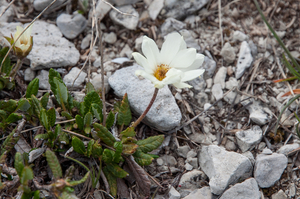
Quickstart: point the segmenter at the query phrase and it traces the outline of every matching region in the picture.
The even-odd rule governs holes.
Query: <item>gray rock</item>
[[[127,43],[122,50],[121,49],[120,56],[125,56],[131,59],[132,58],[132,54],[133,52]]]
[[[273,186],[280,178],[287,165],[288,161],[287,157],[285,155],[281,154],[273,153],[272,155],[268,155],[260,154],[256,157],[256,161],[254,173],[254,177],[261,188],[267,188]]]
[[[35,70],[34,72],[31,68],[27,68],[24,72],[24,80],[27,81],[32,81],[35,77],[36,73],[35,75]]]
[[[187,158],[187,153],[192,149],[187,145],[183,145],[185,146],[179,146],[177,149],[177,154],[182,157]]]
[[[204,107],[205,104],[209,102],[208,96],[207,94],[203,92],[199,92],[195,97],[195,99],[197,99],[198,104],[200,107]]]
[[[113,32],[109,32],[111,33],[105,33],[103,34],[104,40],[106,43],[113,44],[117,41],[117,37],[115,33]]]
[[[172,17],[178,19],[191,15],[195,12],[201,9],[208,1],[209,0],[182,0],[178,1],[174,0],[165,0],[165,5],[164,9],[167,11],[165,15],[168,17]]]
[[[253,59],[253,58],[251,54],[251,50],[249,44],[245,41],[243,41],[240,48],[239,56],[238,61],[236,67],[236,75],[235,73],[236,79],[238,79],[244,74],[245,70],[251,66]]]
[[[33,2],[33,6],[35,10],[40,11],[44,10],[50,3],[51,5],[52,0],[34,0]],[[45,12],[46,14],[52,12],[52,10],[53,10],[61,5],[66,1],[64,0],[58,0]]]
[[[49,81],[49,72],[45,70],[41,70],[39,75],[35,78],[38,78],[39,80],[39,88],[41,89],[50,90],[50,85],[48,81]]]
[[[73,82],[77,76],[78,76],[78,77],[74,83],[73,87],[76,88],[80,87],[84,82],[85,80],[86,75],[87,77],[87,73],[83,72],[84,71],[80,72],[80,69],[76,67],[73,67],[69,72],[68,74],[64,76],[63,81],[68,88],[71,88],[73,83]],[[79,77],[78,75],[79,73]]]
[[[220,54],[227,63],[229,63],[229,64],[234,62],[236,58],[236,54],[234,49],[230,44],[229,42],[226,42],[221,51]]]
[[[110,85],[118,96],[121,97],[126,93],[128,94],[128,98],[132,109],[137,115],[141,115],[148,105],[153,95],[154,90],[154,86],[149,80],[145,79],[141,80],[135,76],[135,71],[143,68],[135,64],[134,66],[123,68],[115,72],[108,80]],[[181,118],[182,116],[180,111],[172,94],[167,86],[159,90],[157,97],[152,107],[147,114],[143,121],[144,122],[161,130],[167,131],[172,129],[180,125]]]
[[[182,199],[212,199],[212,196],[209,186],[206,186],[200,189],[197,189],[192,192],[187,196]]]
[[[79,14],[70,15],[68,14],[62,13],[64,14],[59,15],[56,21],[56,23],[58,27],[63,34],[63,35],[69,39],[73,39],[77,37],[81,32],[83,32],[87,25],[87,21],[83,15]]]
[[[124,15],[114,10],[111,10],[109,13],[110,17],[114,22],[123,26],[128,29],[133,30],[135,30],[137,26],[139,20],[139,16],[138,12],[134,9],[134,7],[130,5],[125,5],[127,6],[115,7],[122,12],[134,15],[135,16],[132,16]]]
[[[96,5],[95,12],[95,17],[100,20],[102,20],[107,13],[111,10],[111,6],[107,4],[104,1],[100,0],[102,1],[98,1]],[[92,18],[92,11],[93,13],[92,9],[89,14],[89,18]]]
[[[208,58],[210,57],[205,56],[203,66],[202,64],[202,68],[206,69],[205,70],[205,73],[203,74],[205,74],[209,77],[213,77],[214,73],[216,69],[216,62],[212,59]]]
[[[249,38],[246,34],[238,30],[237,30],[235,31],[234,32],[232,38],[233,42],[238,41],[242,42],[243,41],[247,41]]]
[[[0,13],[4,13],[3,14],[0,19],[0,23],[7,22],[11,22],[13,19],[14,15],[14,11],[12,6],[10,6],[5,12],[6,7],[7,9],[8,3],[5,1],[1,1],[0,4]]]
[[[239,83],[238,82],[236,78],[232,77],[228,78],[230,79],[225,83],[225,88],[229,90],[236,86],[238,86]]]
[[[223,90],[225,87],[225,81],[227,73],[227,68],[223,66],[221,67],[220,67],[214,78],[214,84],[220,84]]]
[[[124,5],[133,4],[137,3],[138,1],[142,1],[140,0],[110,0],[110,1],[112,4],[116,4],[118,6]]]
[[[271,199],[287,199],[287,197],[283,190],[279,190],[279,191],[271,196]]]
[[[230,104],[236,104],[240,102],[240,96],[237,92],[233,91],[231,91],[231,92],[227,94],[224,98],[225,101]]]
[[[269,148],[265,148],[263,149],[261,154],[267,155],[271,155],[273,153]]]
[[[194,158],[191,157],[187,158],[186,162],[193,166],[194,169],[198,169],[198,158]]]
[[[166,166],[173,167],[177,165],[177,161],[173,156],[169,155],[164,155],[159,158],[163,161],[163,162],[162,166]]]
[[[250,114],[250,119],[255,123],[259,125],[263,125],[267,123],[271,120],[272,116],[272,113],[270,109],[266,107],[265,107],[259,102],[251,99],[251,100],[244,100],[242,103],[249,112]],[[252,100],[252,104],[251,103]]]
[[[293,143],[295,144],[288,144],[281,147],[279,147],[281,148],[277,150],[277,153],[284,154],[286,155],[290,152],[300,147],[300,145],[297,143]]]
[[[253,126],[252,128],[244,131],[239,131],[234,135],[236,135],[237,143],[242,152],[250,151],[251,150],[261,141],[262,137],[262,129],[258,126]]]
[[[220,198],[221,199],[235,199],[233,198],[242,199],[260,199],[261,197],[261,196],[258,185],[255,179],[254,178],[250,178],[241,183],[238,183],[233,186],[224,192]]]
[[[187,163],[185,164],[185,168],[187,171],[191,171],[193,168],[193,166],[191,164]]]
[[[164,5],[164,1],[160,0],[153,0],[149,6],[148,9],[149,15],[152,20],[155,20],[160,12]]]
[[[182,189],[190,188],[191,184],[193,184],[193,182],[198,181],[202,179],[206,179],[207,178],[205,174],[202,171],[195,169],[194,170],[187,172],[181,176],[179,184]]]
[[[95,89],[95,90],[100,91],[102,90],[102,81],[101,74],[99,74],[95,76],[91,81],[91,82],[93,85]],[[110,87],[108,81],[108,77],[106,76],[104,76],[104,81],[105,93],[108,93],[110,89]]]
[[[254,167],[255,163],[255,160],[253,154],[249,151],[246,152],[241,154],[247,157],[251,162]]]
[[[84,100],[84,96],[85,98],[86,94],[82,92],[73,91],[75,92],[72,92],[74,99],[75,100],[79,102],[83,102]]]
[[[170,199],[180,199],[180,194],[172,185],[171,187],[168,194],[169,198]]]
[[[89,34],[85,36],[82,40],[81,45],[81,49],[85,49],[89,47],[90,46],[90,42],[92,37],[92,34]],[[98,1],[101,2],[103,1]]]
[[[190,150],[190,152],[189,150],[186,157],[188,158],[192,158],[197,156],[197,154],[194,150]]]
[[[221,84],[217,83],[219,84],[214,84],[212,88],[212,93],[216,100],[218,100],[222,98],[223,94],[223,92]]]
[[[183,36],[184,40],[186,43],[188,48],[194,48],[199,51],[201,50],[201,48],[198,43],[195,39],[191,33],[192,33],[192,31],[184,29],[180,30],[179,33]]]
[[[257,47],[251,39],[249,42],[250,43],[248,43],[251,50],[251,53],[254,58],[258,53],[258,51]]]
[[[252,164],[248,158],[238,153],[232,152],[228,152],[223,148],[219,147],[215,145],[211,145],[207,146],[203,146],[199,154],[199,164],[201,168],[210,179],[209,183],[210,187],[212,193],[218,195],[222,193],[228,186],[235,183],[239,180],[249,178],[252,174]]]
[[[163,24],[162,24],[161,28],[162,36],[164,36],[175,31],[178,31],[186,28],[186,24],[180,21],[173,18],[167,18]]]

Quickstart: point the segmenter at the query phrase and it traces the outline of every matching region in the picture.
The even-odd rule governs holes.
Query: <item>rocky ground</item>
[[[100,49],[98,43],[91,49],[90,45],[98,36],[94,30],[101,29],[103,33],[105,84],[109,103],[127,93],[132,110],[138,116],[145,109],[152,96],[154,88],[148,80],[142,80],[134,76],[134,71],[140,67],[133,61],[131,53],[136,51],[141,52],[142,37],[146,35],[154,39],[160,48],[167,34],[177,31],[184,37],[188,47],[196,48],[198,52],[205,55],[205,62],[202,66],[206,71],[203,77],[191,81],[192,89],[176,89],[170,86],[160,90],[157,99],[142,125],[138,127],[138,139],[163,133],[166,137],[162,147],[156,152],[160,157],[144,169],[158,182],[152,184],[152,195],[156,198],[183,198],[187,199],[198,198],[208,199],[213,198],[229,199],[234,198],[270,198],[275,199],[300,198],[300,141],[295,129],[297,122],[293,113],[298,111],[298,100],[291,104],[283,114],[278,132],[273,132],[280,111],[291,97],[281,97],[285,93],[298,87],[298,80],[273,84],[273,80],[291,76],[281,61],[283,51],[262,21],[253,1],[183,0],[179,1],[163,0],[113,0],[109,1],[119,10],[114,9],[103,1],[89,1],[87,9],[78,1],[58,1],[34,23],[33,32],[34,46],[18,74],[17,89],[11,92],[0,92],[0,99],[19,98],[25,93],[27,84],[37,76],[40,80],[40,94],[50,89],[48,79],[49,69],[54,68],[59,72],[75,99],[82,100],[84,96],[84,86],[89,80],[97,90],[101,88]],[[300,4],[298,0],[269,0],[260,2],[261,7],[271,24],[295,58],[300,58]],[[43,0],[14,1],[0,19],[0,45],[7,45],[2,36],[8,36],[15,31],[16,26],[31,22],[51,1]],[[135,184],[130,177],[127,179],[133,198],[139,198],[135,189]],[[81,198],[87,196],[87,189],[85,185],[76,190]],[[4,11],[8,3],[4,0],[0,2],[0,11]],[[95,17],[101,20],[100,27],[96,26]],[[10,198],[7,191],[2,193],[3,198]]]

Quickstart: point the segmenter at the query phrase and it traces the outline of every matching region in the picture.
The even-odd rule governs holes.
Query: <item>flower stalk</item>
[[[137,127],[137,126],[143,119],[149,111],[153,104],[157,96],[158,92],[159,89],[157,88],[155,88],[154,93],[151,100],[149,104],[143,113],[132,125],[132,127],[135,127],[133,128]]]
[[[14,79],[16,75],[18,70],[21,68],[23,61],[23,59],[18,58],[17,61],[16,65],[13,70],[10,74],[10,78],[11,77]]]

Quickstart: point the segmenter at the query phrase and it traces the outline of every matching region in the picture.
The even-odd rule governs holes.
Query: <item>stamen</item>
[[[159,64],[154,72],[153,76],[154,74],[154,78],[155,77],[160,81],[162,81],[166,76],[167,71],[168,73],[169,67],[167,65],[163,64],[160,65]]]

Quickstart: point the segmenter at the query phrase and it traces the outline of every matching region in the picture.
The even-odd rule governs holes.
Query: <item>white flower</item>
[[[186,87],[191,88],[192,86],[183,82],[189,81],[198,77],[204,73],[205,69],[198,69],[202,64],[204,60],[204,55],[196,53],[196,49],[192,48],[187,49],[186,44],[182,36],[178,33],[172,33],[167,36],[165,41],[160,52],[158,48],[154,41],[148,37],[144,36],[142,44],[142,50],[145,57],[139,53],[134,52],[132,54],[137,63],[142,66],[145,70],[138,70],[134,73],[138,76],[141,76],[149,80],[153,83],[156,88],[162,88],[166,85],[171,84],[178,88],[184,88]]]

